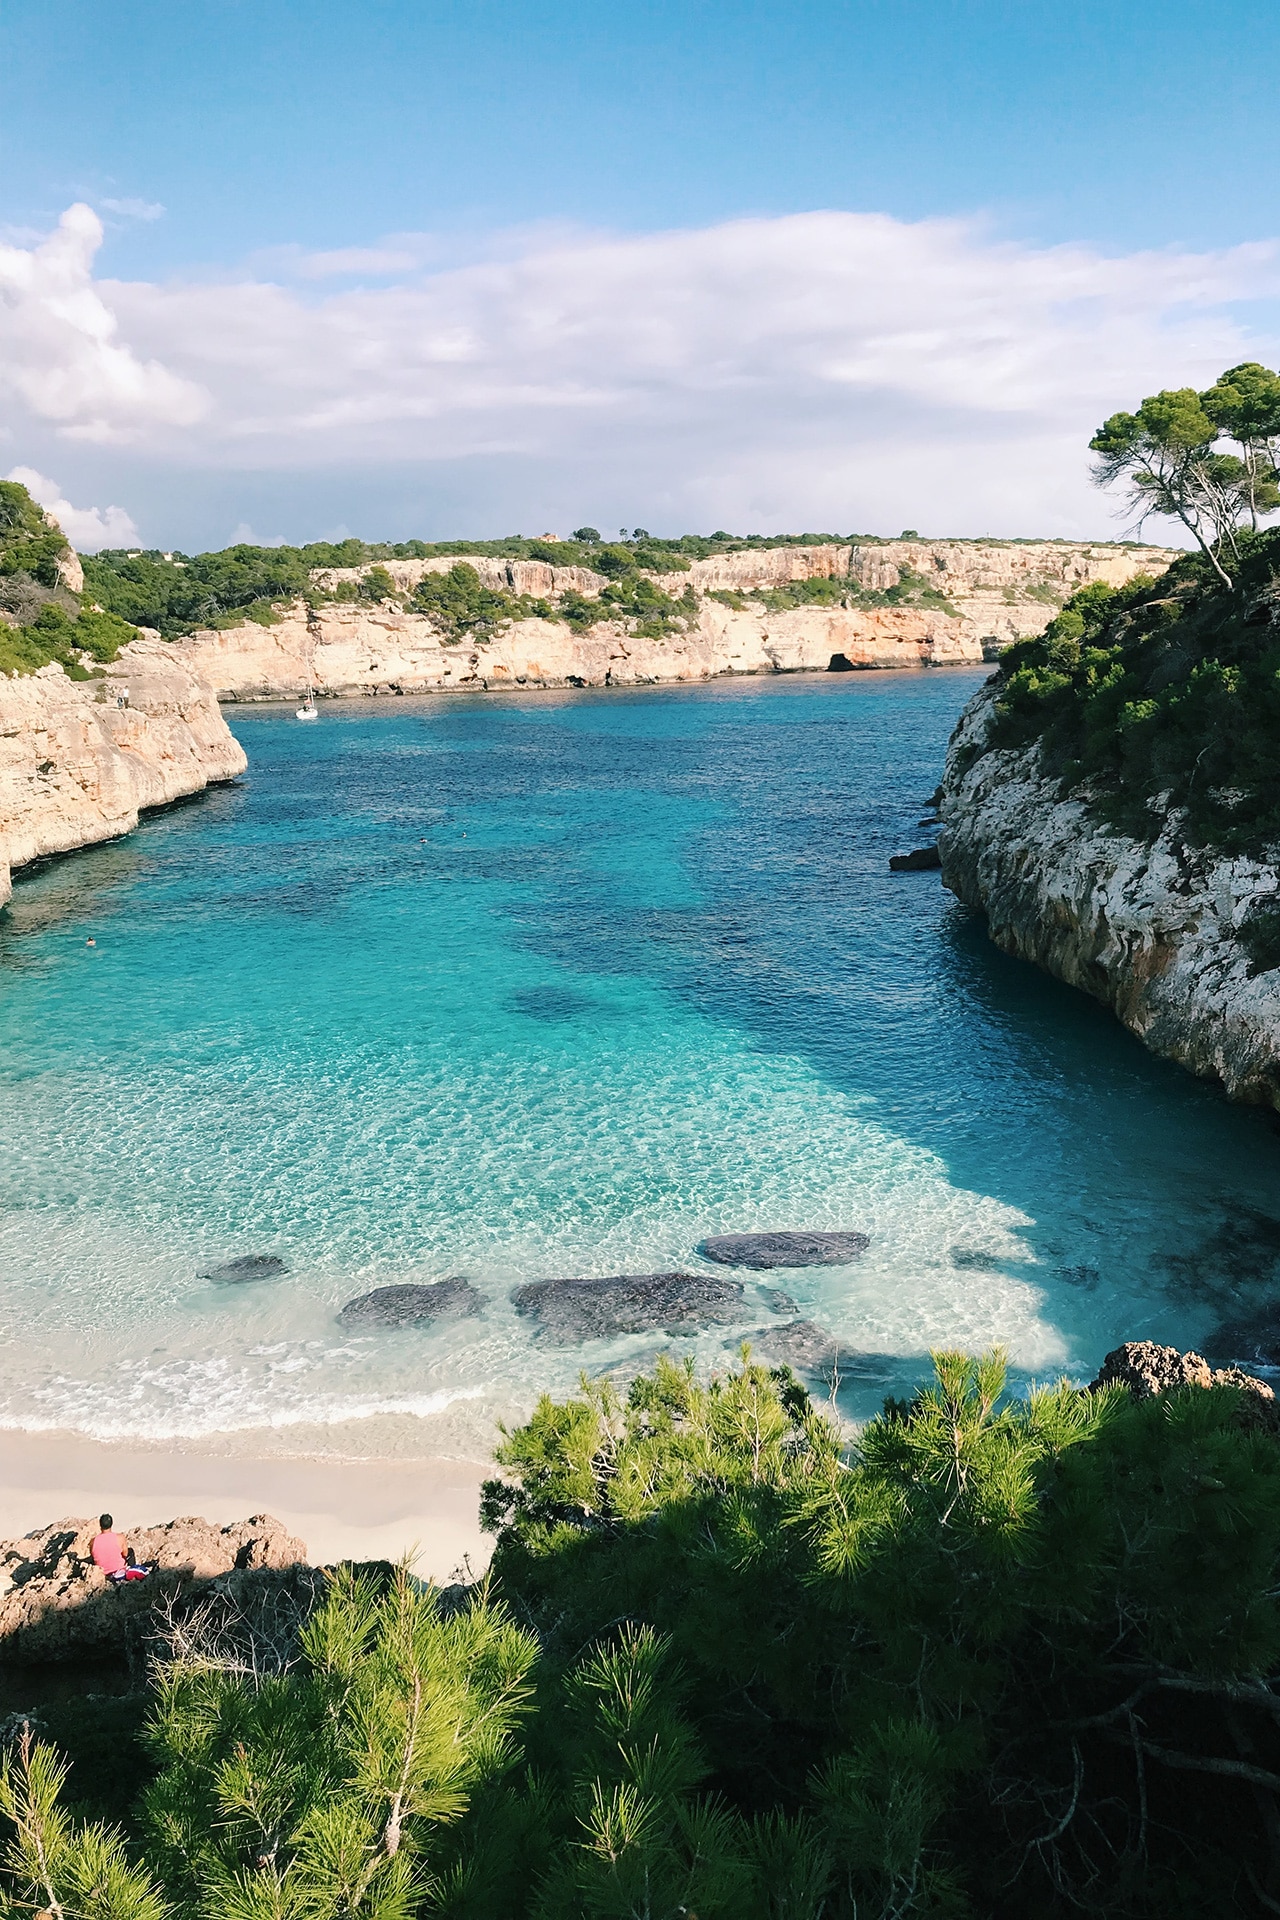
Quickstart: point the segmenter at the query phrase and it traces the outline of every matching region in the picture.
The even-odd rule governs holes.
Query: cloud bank
[[[1274,325],[1245,317],[1280,294],[1280,245],[1268,241],[1210,253],[1166,252],[1107,257],[1085,247],[1036,248],[996,239],[979,224],[829,211],[636,236],[534,231],[465,264],[429,269],[430,235],[297,256],[292,272],[158,283],[95,279],[101,224],[79,205],[38,245],[0,247],[0,384],[18,454],[25,434],[126,450],[134,472],[252,474],[285,521],[299,475],[349,470],[348,521],[360,521],[362,475],[392,468],[434,475],[437,495],[451,470],[487,473],[507,506],[515,473],[529,524],[550,512],[571,475],[582,507],[617,501],[646,526],[846,529],[1115,535],[1107,504],[1088,485],[1085,444],[1098,419],[1159,386],[1205,382],[1241,357],[1276,358]]]

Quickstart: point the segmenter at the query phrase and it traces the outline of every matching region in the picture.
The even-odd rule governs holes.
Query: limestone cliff
[[[230,732],[207,683],[170,646],[146,636],[122,649],[116,661],[95,678],[74,682],[55,663],[29,675],[0,675],[0,905],[11,896],[11,870],[41,857],[116,837],[136,827],[141,809],[158,806],[234,777],[245,769],[245,755]]]
[[[1151,1049],[1221,1083],[1233,1098],[1280,1107],[1280,969],[1251,974],[1249,956],[1237,935],[1252,909],[1275,901],[1280,880],[1280,847],[1261,857],[1225,857],[1185,841],[1178,813],[1169,814],[1157,838],[1146,844],[1100,824],[1083,789],[1064,799],[1058,779],[1047,777],[1037,743],[1017,750],[993,749],[989,739],[997,690],[990,682],[969,705],[949,747],[940,808],[942,881],[961,899],[985,912],[993,941],[1008,952],[1031,961],[1103,1002]]]
[[[699,602],[697,617],[657,638],[637,633],[635,621],[601,621],[582,632],[557,618],[516,620],[483,642],[454,641],[392,599],[376,605],[335,602],[309,609],[299,600],[272,627],[253,623],[193,634],[173,647],[225,699],[267,699],[296,695],[309,679],[322,694],[417,692],[511,686],[618,686],[699,680],[720,674],[968,664],[995,657],[1012,640],[1039,632],[1077,586],[1097,581],[1118,584],[1141,572],[1160,573],[1173,557],[1167,549],[1074,544],[952,541],[758,548],[693,562],[687,571],[655,576],[655,585],[674,596],[691,587]],[[490,589],[554,600],[568,591],[597,598],[607,580],[586,568],[463,556],[381,562],[400,594],[409,595],[426,573],[444,573],[464,557]],[[814,579],[846,582],[845,604],[771,607],[763,602],[789,584]],[[369,568],[329,569],[315,575],[321,594],[358,582]],[[915,605],[875,603],[905,581],[920,583]]]

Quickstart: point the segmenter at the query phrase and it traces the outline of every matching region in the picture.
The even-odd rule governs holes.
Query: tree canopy
[[[1275,464],[1280,441],[1280,377],[1255,362],[1229,369],[1203,394],[1189,388],[1164,390],[1143,400],[1135,413],[1113,413],[1094,434],[1089,446],[1098,456],[1094,478],[1104,487],[1123,479],[1137,528],[1154,512],[1181,521],[1224,583],[1230,584],[1232,564],[1239,559],[1238,527],[1246,520],[1255,531],[1260,518],[1280,508],[1280,475]],[[1222,450],[1223,439],[1239,447],[1239,454]]]
[[[121,1746],[144,1744],[148,1777],[119,1834],[102,1820],[107,1791],[76,1755],[82,1716],[65,1718],[72,1772],[43,1739],[19,1735],[0,1776],[0,1911],[134,1920],[962,1920],[1093,1915],[1149,1920],[1270,1912],[1280,1896],[1274,1810],[1280,1795],[1280,1446],[1266,1401],[1228,1384],[1136,1400],[1123,1387],[1084,1392],[1064,1383],[1011,1397],[1000,1355],[937,1354],[933,1381],[849,1437],[786,1370],[743,1362],[710,1379],[667,1359],[620,1391],[602,1379],[562,1403],[547,1398],[504,1440],[482,1513],[499,1537],[492,1572],[480,1586],[441,1595],[397,1569],[337,1570],[295,1642],[185,1638],[161,1648],[145,1699],[122,1709]]]

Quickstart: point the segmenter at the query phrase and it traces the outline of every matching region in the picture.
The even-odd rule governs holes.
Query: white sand
[[[467,1562],[474,1573],[486,1566],[493,1542],[478,1529],[479,1482],[494,1469],[476,1460],[406,1456],[403,1444],[392,1457],[370,1457],[359,1442],[371,1438],[346,1429],[347,1452],[282,1452],[273,1435],[229,1435],[227,1450],[106,1443],[67,1433],[0,1434],[0,1538],[12,1539],[66,1516],[92,1516],[109,1509],[121,1531],[197,1514],[218,1524],[269,1512],[305,1542],[313,1565],[344,1559],[397,1559],[412,1552],[419,1574],[445,1582]]]

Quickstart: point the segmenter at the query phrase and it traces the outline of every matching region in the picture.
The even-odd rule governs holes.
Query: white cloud
[[[34,418],[54,422],[66,437],[106,443],[140,438],[158,426],[191,425],[206,408],[200,388],[154,360],[143,360],[117,339],[118,319],[92,280],[92,261],[102,239],[102,224],[89,207],[79,203],[66,211],[54,232],[34,247],[0,246],[0,393],[22,402]]]
[[[152,222],[162,217],[167,210],[162,203],[147,201],[137,197],[120,198],[102,198],[99,204],[106,210],[124,218],[146,222]]]
[[[651,525],[800,526],[1060,533],[1114,532],[1105,503],[1088,487],[1086,440],[1101,416],[1160,386],[1204,382],[1241,357],[1275,358],[1276,342],[1250,332],[1238,304],[1280,295],[1280,247],[1269,241],[1203,254],[1168,252],[1106,257],[1084,246],[1037,248],[998,240],[977,223],[832,212],[730,222],[704,230],[621,236],[534,230],[467,264],[428,272],[399,235],[378,247],[296,256],[295,275],[399,271],[393,260],[418,261],[419,278],[396,286],[316,293],[246,276],[212,284],[93,281],[93,215],[73,208],[56,235],[30,251],[0,248],[0,356],[28,409],[63,435],[132,441],[136,457],[167,467],[276,471],[283,505],[290,471],[349,470],[353,519],[360,515],[360,468],[521,470],[533,522],[572,476],[573,498]]]
[[[233,529],[226,544],[232,546],[244,544],[265,548],[279,547],[286,544],[284,536],[280,535],[270,538],[260,538],[248,522],[241,521]]]
[[[30,467],[16,466],[4,478],[21,483],[38,503],[54,517],[73,547],[81,552],[95,552],[104,547],[129,546],[138,540],[138,528],[126,510],[118,506],[78,508],[63,496],[59,484]]]
[[[365,274],[378,277],[409,271],[419,264],[418,256],[411,252],[386,248],[348,248],[303,254],[299,260],[297,270],[302,277],[314,279]]]

